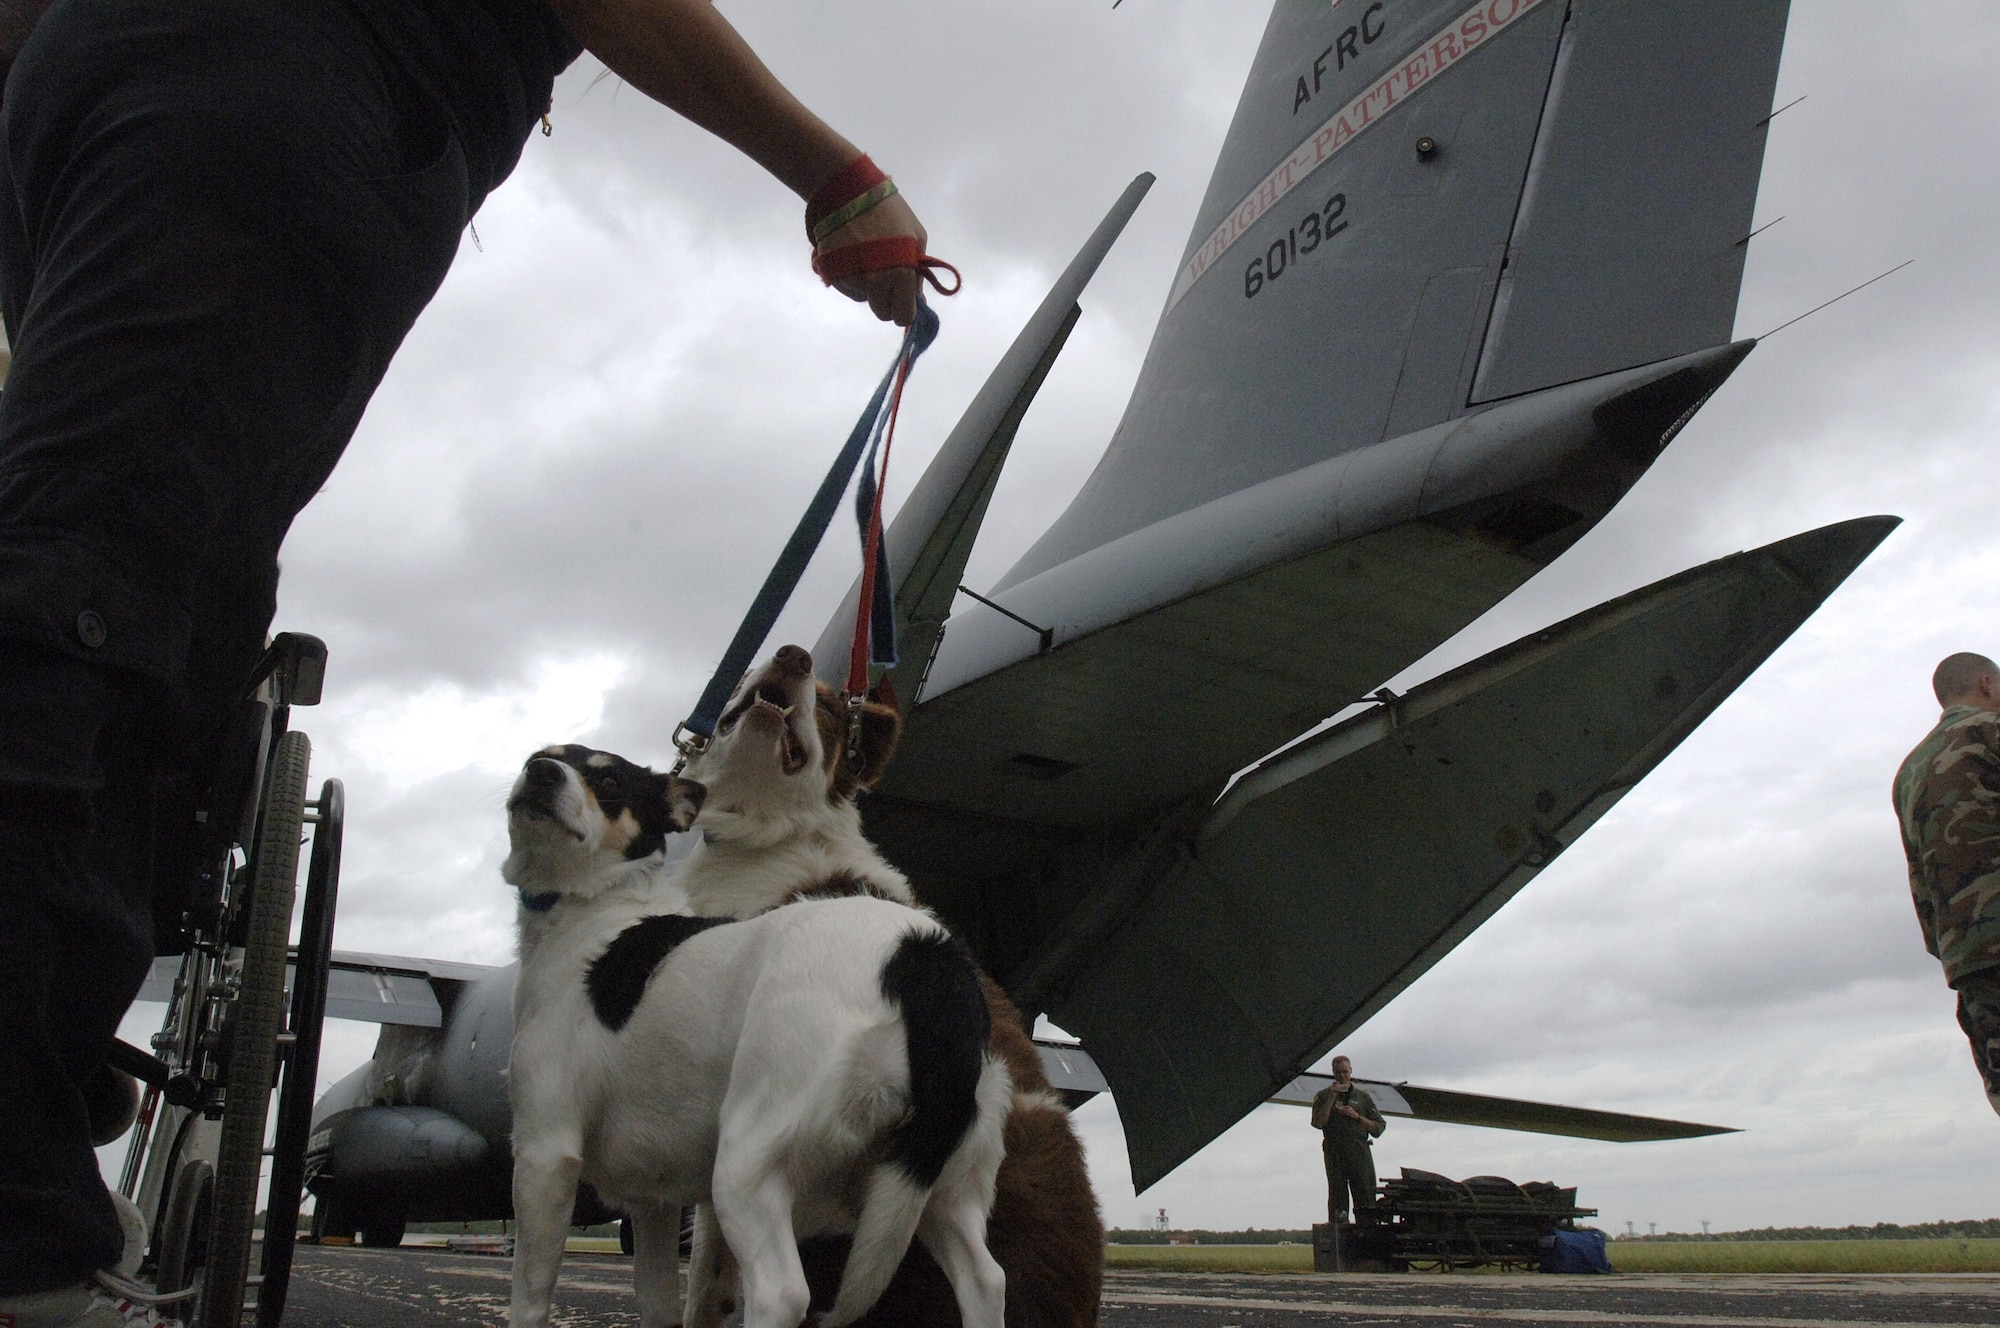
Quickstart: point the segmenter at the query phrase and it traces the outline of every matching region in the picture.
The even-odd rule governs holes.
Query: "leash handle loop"
[[[962,275],[953,264],[925,253],[913,237],[900,236],[845,245],[813,256],[812,267],[826,285],[860,274],[905,267],[912,268],[941,296],[953,296],[962,288]],[[948,288],[939,276],[940,272],[949,273],[953,283]]]

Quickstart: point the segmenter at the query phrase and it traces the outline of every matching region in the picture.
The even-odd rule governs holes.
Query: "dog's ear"
[[[706,786],[698,782],[673,775],[660,776],[660,795],[670,823],[676,831],[688,831],[699,812],[707,794]]]

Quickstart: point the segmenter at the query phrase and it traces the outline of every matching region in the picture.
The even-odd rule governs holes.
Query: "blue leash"
[[[673,741],[681,756],[676,768],[708,746],[730,695],[753,661],[819,545],[864,453],[871,459],[856,500],[865,543],[875,484],[872,462],[889,419],[886,403],[899,371],[907,375],[917,359],[933,342],[939,329],[938,315],[920,300],[916,318],[907,331],[896,358],[878,386],[762,586],[690,716],[677,728]],[[871,653],[877,663],[895,662],[893,614],[886,549],[879,546],[871,623]]]

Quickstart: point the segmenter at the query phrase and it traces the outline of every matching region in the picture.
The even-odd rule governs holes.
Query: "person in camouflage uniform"
[[[1381,1134],[1386,1124],[1371,1095],[1352,1081],[1350,1059],[1336,1056],[1330,1066],[1335,1082],[1316,1094],[1311,1107],[1311,1124],[1323,1132],[1322,1149],[1328,1185],[1328,1224],[1337,1224],[1351,1197],[1355,1211],[1374,1204],[1376,1179],[1371,1150],[1373,1139]]]
[[[1958,1019],[1967,1036],[1991,1106],[2000,1114],[2000,665],[1981,655],[1959,652],[1940,662],[1932,686],[1944,711],[1935,727],[1905,760],[1895,780],[1893,796],[1909,866],[1910,887],[1927,950],[1941,961],[1947,983],[1958,993]]]

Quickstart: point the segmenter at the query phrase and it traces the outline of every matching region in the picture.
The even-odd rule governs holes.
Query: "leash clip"
[[[672,739],[672,744],[679,754],[668,774],[679,776],[690,759],[703,753],[707,750],[712,740],[695,732],[684,722],[677,726]]]
[[[856,691],[847,695],[848,719],[845,757],[849,764],[858,768],[865,764],[865,757],[861,745],[865,696]]]

